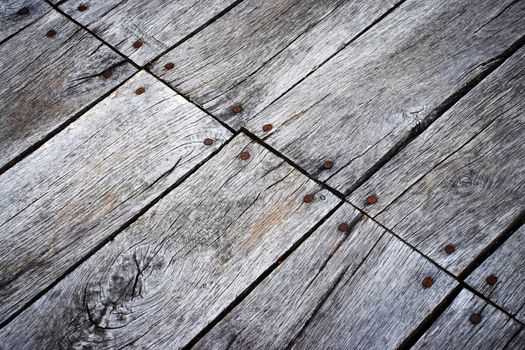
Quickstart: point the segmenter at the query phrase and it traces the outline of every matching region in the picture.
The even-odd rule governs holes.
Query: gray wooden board
[[[241,134],[147,212],[0,331],[0,343],[9,348],[27,349],[74,348],[90,347],[103,348],[119,348],[126,345],[141,348],[176,349],[186,344],[288,250],[337,204],[340,200],[263,147]],[[308,204],[303,202],[303,196],[313,193],[315,200]],[[245,162],[238,155],[244,151],[250,152],[251,157]]]
[[[348,204],[344,204],[242,302],[196,344],[196,349],[283,349],[290,345],[298,349],[390,349],[398,345],[420,324],[457,284],[452,278],[368,218],[362,216]],[[434,279],[434,285],[427,289],[423,288],[422,281],[427,276]],[[338,227],[340,223],[348,223],[350,227],[348,233],[339,232]],[[308,324],[301,335],[300,331]]]
[[[27,27],[0,46],[0,82],[0,106],[2,113],[0,120],[0,168],[46,137],[76,114],[127,78],[136,70],[119,55],[63,16],[53,11]],[[107,79],[102,76],[103,72],[112,67],[113,75]],[[45,35],[50,30],[55,30],[57,34],[50,38]]]
[[[525,328],[522,328],[522,329],[507,345],[504,349],[507,350],[523,350],[525,347]]]
[[[415,1],[409,0],[400,6],[286,94],[245,123],[247,128],[308,172],[345,194],[355,187],[368,172],[374,168],[378,161],[409,136],[412,130],[434,117],[434,110],[441,107],[446,100],[498,61],[497,57],[525,34],[525,2],[483,0],[479,1],[461,0]],[[320,170],[325,160],[333,160],[334,166],[328,170]],[[261,127],[268,123],[273,124],[273,130],[266,132]]]
[[[32,154],[0,176],[0,306],[0,322],[4,321],[60,276],[69,268],[136,214],[157,196],[207,157],[231,134],[217,122],[147,73],[141,72]],[[215,139],[213,146],[203,145],[203,139],[207,137]],[[143,85],[147,92],[137,96],[134,91]]]
[[[128,1],[116,0],[93,0],[88,2],[84,0],[69,0],[60,4],[60,8],[80,23],[84,25],[100,37],[139,65],[145,64],[209,21],[234,2],[234,0],[188,0],[184,1],[172,0],[132,0]],[[88,6],[87,10],[79,12],[78,8],[82,3]],[[138,40],[143,44],[140,48],[135,48],[134,43]]]
[[[3,0],[0,4],[0,41],[1,41],[32,23],[41,17],[52,8],[42,0]],[[27,13],[23,10],[27,8]]]
[[[471,349],[488,350],[505,349],[520,330],[521,326],[515,321],[503,313],[470,292],[464,289],[460,293],[453,302],[437,320],[432,325],[411,349],[447,349],[451,350],[462,349]],[[473,324],[470,320],[470,316],[477,314],[481,316],[481,323]]]
[[[361,207],[425,254],[455,274],[461,273],[481,251],[505,230],[507,226],[519,217],[525,209],[525,142],[525,98],[525,48],[522,48],[435,122],[349,197],[351,202]],[[366,206],[366,197],[372,193],[378,197],[378,203]],[[452,255],[445,252],[444,247],[449,244],[456,246]]]
[[[522,226],[479,267],[468,277],[467,282],[477,290],[494,302],[502,307],[521,321],[525,323],[525,226]],[[491,285],[487,283],[486,278],[491,275],[495,276],[497,280],[496,284]]]
[[[236,129],[240,127],[310,72],[349,42],[361,31],[371,24],[395,4],[396,0],[380,1],[330,0],[326,1],[308,0],[290,0],[268,1],[246,0],[202,31],[163,56],[152,65],[153,71],[195,102]],[[240,114],[234,114],[231,107],[242,104],[244,111]],[[168,71],[163,67],[170,62],[176,66]]]

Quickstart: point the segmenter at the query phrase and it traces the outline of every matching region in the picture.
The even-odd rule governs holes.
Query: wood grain
[[[380,1],[332,0],[327,1],[305,0],[288,0],[268,1],[246,0],[204,30],[160,58],[152,67],[154,72],[191,99],[237,130],[273,101],[351,41],[354,37],[391,8],[397,0]],[[232,113],[232,106],[243,105],[242,113]],[[165,63],[174,62],[174,69],[165,70]]]
[[[525,48],[522,48],[455,105],[381,169],[373,177],[350,196],[350,201],[361,207],[432,259],[455,274],[460,274],[486,246],[495,240],[525,209],[525,144],[523,140],[525,136],[525,102],[523,98],[525,90]],[[372,193],[376,194],[378,202],[372,205],[365,205],[365,197]],[[449,254],[443,250],[446,245],[455,245],[455,251]]]
[[[211,118],[148,74],[141,72],[28,157],[0,176],[0,269],[2,273],[0,280],[0,322],[4,321],[48,286],[89,252],[111,235],[161,193],[205,159],[231,134]],[[203,145],[203,140],[206,136],[216,140],[212,146]],[[143,86],[147,90],[139,96],[134,90]]]
[[[343,193],[351,191],[391,150],[404,142],[414,130],[435,118],[436,111],[446,105],[446,101],[500,61],[498,57],[522,37],[525,32],[525,2],[484,0],[474,2],[467,0],[409,1],[400,6],[286,94],[245,123],[247,128],[308,172]],[[328,159],[335,165],[328,171],[320,167]],[[273,125],[271,132],[263,132],[262,126],[269,123]]]
[[[48,12],[51,8],[45,1],[39,0],[3,0],[0,4],[0,42],[24,28],[38,19]]]
[[[125,346],[141,348],[175,349],[185,345],[300,239],[337,204],[340,200],[260,145],[241,134],[141,217],[0,331],[0,343],[10,348],[27,349],[74,348],[119,348]],[[310,203],[303,203],[305,194],[314,194],[315,200]],[[240,152],[250,152],[249,160],[240,160]]]
[[[0,69],[0,106],[2,113],[0,120],[0,170],[8,164],[47,137],[103,95],[137,71],[120,56],[82,29],[59,14],[53,11],[32,24],[0,46],[0,61],[3,65]],[[101,73],[109,69],[113,70],[111,77],[105,79]],[[46,35],[51,29],[57,34],[51,38]]]
[[[508,240],[468,277],[467,282],[481,293],[513,315],[519,320],[525,323],[525,226],[522,226],[519,230],[514,233]],[[490,276],[494,276],[498,279],[495,284],[489,284],[486,279]]]
[[[242,302],[196,344],[196,349],[282,349],[290,346],[299,349],[390,349],[400,344],[453,288],[456,282],[428,261],[381,228],[367,217],[363,217],[350,205],[344,204]],[[422,279],[428,276],[434,278],[434,285],[426,290],[422,285]],[[346,223],[350,226],[347,232],[338,231],[340,223]]]
[[[59,5],[61,9],[139,65],[144,65],[157,56],[211,20],[223,10],[234,3],[234,0],[188,0],[184,1],[172,0],[150,0],[146,1],[134,0],[129,1],[117,0],[94,0],[87,2],[83,0],[68,0]],[[79,5],[87,5],[87,10],[79,11]],[[141,47],[137,48],[133,45],[138,41],[142,43]]]
[[[484,349],[488,350],[507,349],[508,345],[520,330],[521,326],[509,317],[470,292],[463,289],[453,302],[438,319],[434,322],[430,328],[411,349],[447,349],[451,350],[462,349]],[[474,324],[470,321],[471,316],[475,314],[481,315],[481,322]]]

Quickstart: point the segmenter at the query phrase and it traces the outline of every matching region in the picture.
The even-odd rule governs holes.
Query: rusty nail
[[[304,203],[310,203],[314,201],[314,196],[310,194],[306,195],[305,195],[303,199]]]
[[[376,202],[377,204],[378,199],[376,195],[369,195],[367,198],[367,203],[371,205],[375,204]]]
[[[243,160],[248,160],[250,157],[250,153],[245,151],[240,154],[240,159]]]
[[[349,228],[349,225],[346,223],[341,223],[340,225],[339,223],[338,230],[342,232],[347,232]]]
[[[475,325],[480,323],[482,318],[480,314],[472,314],[470,317],[470,322]]]
[[[136,89],[135,93],[137,94],[135,95],[140,95],[144,93],[145,92],[145,88],[143,87],[138,87],[140,88]]]
[[[164,67],[166,70],[170,70],[174,68],[175,65],[173,63],[169,62],[170,63],[166,63],[164,66]]]
[[[332,161],[328,160],[324,162],[322,166],[324,170],[325,169],[331,169],[333,167],[334,163]]]
[[[214,143],[213,139],[209,138],[205,138],[203,142],[205,146],[206,145],[209,146],[213,144]]]
[[[55,30],[49,30],[46,34],[46,36],[50,38],[54,37],[57,33]]]
[[[264,132],[268,132],[272,130],[273,127],[272,124],[265,124],[262,128],[262,129]]]
[[[486,277],[486,283],[490,285],[494,285],[496,284],[498,279],[497,278],[495,275],[488,275],[490,276]]]
[[[451,254],[455,252],[455,246],[452,244],[448,244],[444,247],[444,251],[448,254]]]
[[[136,40],[138,41],[134,42],[133,47],[137,49],[141,47],[142,46],[142,42],[140,40]]]
[[[29,10],[27,7],[22,7],[24,8],[19,9],[17,13],[22,16],[28,15],[30,11]]]
[[[425,277],[422,282],[422,284],[424,288],[428,288],[432,286],[434,281],[433,280],[431,277]]]
[[[111,69],[106,69],[108,70],[105,70],[102,74],[103,77],[107,79],[111,77],[113,73],[112,73]]]
[[[242,106],[238,105],[236,107],[235,105],[232,109],[233,112],[237,114],[242,112],[243,110]]]
[[[88,6],[84,4],[80,4],[77,8],[77,10],[83,12],[81,11],[86,11],[88,8]]]

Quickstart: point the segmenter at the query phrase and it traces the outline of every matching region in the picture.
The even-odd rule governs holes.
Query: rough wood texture
[[[234,2],[234,0],[188,0],[184,1],[174,0],[132,0],[128,1],[116,0],[94,0],[87,2],[83,0],[69,0],[60,5],[60,8],[121,52],[138,64],[142,66],[209,21]],[[79,12],[79,5],[86,5],[87,9]],[[142,46],[137,48],[133,45],[139,40]]]
[[[511,340],[504,349],[507,350],[523,350],[525,346],[525,328],[521,328],[523,329]]]
[[[288,0],[270,1],[246,0],[198,34],[163,56],[153,66],[153,71],[180,91],[234,128],[239,128],[310,72],[349,42],[361,31],[371,24],[395,4],[396,0],[381,1],[333,0],[324,1],[310,0]],[[243,105],[243,111],[239,114],[232,113],[232,106]],[[171,62],[175,64],[174,69],[166,70],[165,64]]]
[[[59,277],[69,268],[136,214],[162,192],[193,168],[229,137],[230,133],[211,118],[148,74],[141,72],[35,152],[0,176],[0,269],[2,273],[0,280],[0,322],[2,322]],[[203,140],[206,136],[216,140],[212,146],[203,145]],[[135,90],[143,86],[147,91],[137,96]]]
[[[487,69],[498,62],[498,56],[524,35],[525,29],[525,2],[483,0],[479,1],[463,0],[414,1],[408,0],[285,95],[247,122],[246,127],[310,173],[342,192],[349,191],[394,147],[406,139],[413,129],[433,118],[436,109],[440,109],[445,101]],[[334,166],[328,170],[321,170],[321,164],[327,160],[334,161]],[[273,124],[271,132],[263,132],[262,125]]]
[[[29,148],[45,138],[83,109],[137,71],[120,56],[73,23],[56,12],[51,12],[23,30],[0,46],[0,61],[3,65],[0,69],[0,106],[2,113],[0,120],[0,169]],[[102,73],[111,67],[113,75],[106,79]],[[51,30],[56,31],[56,35],[52,37],[45,35]]]
[[[431,327],[419,340],[412,349],[438,349],[442,350],[473,349],[485,350],[510,349],[509,344],[520,330],[520,325],[509,317],[470,292],[466,290],[462,290],[460,294]],[[479,314],[481,317],[481,322],[473,324],[470,319],[473,314]]]
[[[369,219],[362,217],[351,205],[346,204],[339,209],[241,303],[196,344],[196,349],[283,349],[290,345],[298,349],[391,349],[403,341],[452,289],[457,283],[420,255],[395,238]],[[434,278],[434,285],[426,290],[422,285],[422,280],[428,276]],[[349,229],[346,233],[339,231],[338,226],[342,223],[348,223]]]
[[[525,48],[522,48],[506,62],[463,98],[349,197],[350,201],[363,208],[435,261],[456,274],[461,273],[477,255],[525,210],[525,142],[525,98]],[[376,204],[365,206],[366,197],[372,193],[376,194],[378,200]],[[450,244],[455,245],[455,251],[448,255],[443,248]]]
[[[518,229],[506,242],[469,276],[467,282],[484,295],[494,302],[502,307],[521,321],[525,323],[525,225]],[[496,284],[489,284],[486,279],[490,276],[495,276],[497,280]],[[492,282],[490,278],[488,282]]]
[[[32,23],[41,17],[51,9],[51,7],[41,0],[3,0],[0,3],[0,42]]]
[[[340,201],[335,196],[244,135],[239,135],[219,153],[110,242],[0,331],[0,342],[9,348],[28,349],[73,348],[77,347],[118,348],[127,345],[142,348],[176,349],[186,344],[265,271],[271,266]],[[305,194],[314,194],[315,200],[310,203],[303,203]],[[244,151],[251,153],[249,160],[241,160],[239,154]]]

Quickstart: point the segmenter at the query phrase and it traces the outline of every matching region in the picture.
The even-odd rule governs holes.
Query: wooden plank
[[[340,208],[242,302],[196,344],[196,349],[252,349],[283,349],[292,346],[298,349],[393,349],[403,341],[429,314],[457,284],[452,278],[369,219],[361,216],[352,206],[346,204]],[[432,277],[435,283],[429,288],[422,287],[422,279]],[[350,227],[346,233],[338,230],[341,223],[347,223]]]
[[[525,342],[525,328],[522,328],[521,332],[513,338],[509,344],[503,349],[507,350],[523,350],[523,349]]]
[[[24,28],[40,18],[52,8],[42,0],[3,0],[0,4],[0,42]]]
[[[144,65],[205,24],[233,4],[235,0],[188,0],[184,1],[172,0],[129,1],[115,0],[102,0],[85,2],[85,0],[68,0],[59,5],[61,9],[139,65]],[[135,45],[136,41],[140,42],[140,48]]]
[[[0,280],[0,322],[4,321],[52,283],[90,251],[99,245],[164,191],[206,158],[229,137],[230,133],[211,118],[160,82],[148,74],[141,72],[35,152],[0,176],[0,269],[2,273]],[[204,138],[211,138],[216,141],[211,146],[203,145]],[[134,90],[145,86],[145,92],[138,96]]]
[[[0,71],[0,106],[2,113],[0,120],[0,169],[4,168],[18,158],[27,150],[47,137],[96,100],[130,76],[136,70],[120,56],[97,40],[91,35],[61,15],[53,11],[20,32],[0,46],[0,60],[2,64]],[[112,75],[105,78],[102,73],[111,68]],[[48,38],[47,33],[52,30],[57,34]]]
[[[285,95],[245,122],[247,128],[312,175],[344,193],[351,191],[383,157],[409,137],[414,130],[435,117],[435,111],[446,105],[446,101],[488,69],[500,62],[499,56],[523,36],[525,29],[525,2],[484,0],[480,1],[461,0],[417,1],[408,0]],[[334,164],[328,170],[321,167],[327,159]],[[265,124],[273,124],[273,129],[269,132],[262,130]]]
[[[495,240],[525,209],[525,182],[523,176],[525,169],[525,121],[523,92],[525,88],[525,48],[522,48],[484,81],[463,98],[349,197],[350,201],[361,207],[425,254],[455,274],[460,274],[486,246]],[[374,193],[378,199],[376,204],[366,205],[366,197]],[[455,247],[447,252],[444,248],[451,244]]]
[[[471,274],[467,280],[468,283],[481,293],[513,315],[519,320],[525,323],[525,226],[522,226],[480,266]]]
[[[338,203],[339,199],[260,145],[240,134],[221,151],[136,221],[0,331],[0,343],[9,348],[26,349],[71,348],[81,347],[116,348],[127,346],[166,349],[180,348],[188,342],[253,283]],[[302,198],[309,193],[315,197],[312,203],[305,203]],[[239,159],[242,152],[250,152],[249,160]]]
[[[490,350],[505,349],[519,331],[521,327],[518,323],[503,313],[470,292],[466,290],[462,290],[452,303],[423,336],[419,340],[412,349],[448,349],[452,350],[461,349],[485,349]]]
[[[361,31],[394,6],[397,0],[377,1],[331,0],[327,1],[305,0],[290,0],[268,1],[246,0],[198,34],[166,54],[152,64],[153,71],[178,90],[234,128],[238,129],[309,73],[351,41]],[[231,108],[242,104],[243,113],[234,113]],[[165,67],[169,62],[175,66],[168,71]]]

